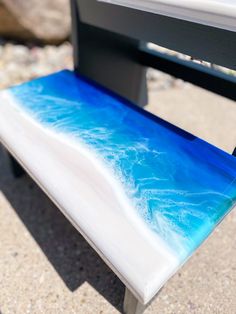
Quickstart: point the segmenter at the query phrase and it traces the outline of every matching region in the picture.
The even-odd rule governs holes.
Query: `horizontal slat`
[[[154,51],[150,49],[143,49],[139,51],[139,57],[138,59],[140,63],[146,66],[151,67],[169,74],[177,78],[179,78],[220,95],[236,101],[236,77],[232,75],[228,75],[215,69],[204,66],[191,61],[187,61],[179,59],[179,58],[162,53]]]

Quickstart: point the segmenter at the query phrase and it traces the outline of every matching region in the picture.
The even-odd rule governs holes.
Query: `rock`
[[[70,30],[70,15],[69,0],[43,0],[39,1],[35,0],[0,0],[0,35],[19,39],[34,39],[48,43],[58,43],[63,41],[69,36]]]
[[[32,34],[21,25],[20,25],[15,16],[13,16],[9,10],[6,7],[0,0],[0,36],[4,36],[7,37],[24,39],[32,37]]]

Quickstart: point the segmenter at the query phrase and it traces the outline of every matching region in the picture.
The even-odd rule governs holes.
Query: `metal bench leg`
[[[125,314],[143,314],[145,310],[147,307],[147,305],[145,305],[141,304],[131,292],[126,287],[125,294],[124,303],[123,307],[124,311]]]

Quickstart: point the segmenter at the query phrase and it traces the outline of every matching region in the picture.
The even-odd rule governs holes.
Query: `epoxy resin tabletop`
[[[236,158],[224,152],[196,137],[152,115],[69,71],[64,71],[32,81],[0,93],[0,140],[16,157],[51,198],[124,282],[142,302],[148,302],[206,238],[234,205],[236,200]]]

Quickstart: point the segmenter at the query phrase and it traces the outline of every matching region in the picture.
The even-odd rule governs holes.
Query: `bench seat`
[[[151,12],[162,15],[169,16],[179,19],[185,20],[197,23],[225,29],[232,31],[236,31],[236,26],[235,22],[236,14],[236,8],[234,0],[197,0],[187,0],[189,1],[181,0],[150,0],[99,0],[106,2],[110,4],[114,4],[122,6],[125,6],[147,12]]]
[[[144,304],[150,301],[164,284],[194,252],[236,203],[236,158],[198,138],[138,108],[101,87],[70,71],[65,70],[0,92],[0,140],[55,203],[139,300]]]

